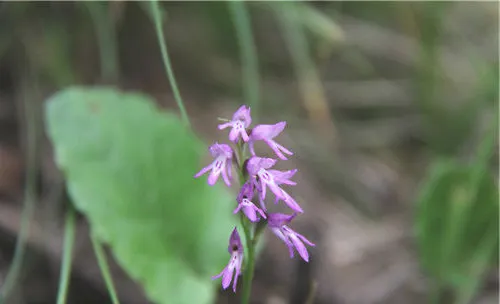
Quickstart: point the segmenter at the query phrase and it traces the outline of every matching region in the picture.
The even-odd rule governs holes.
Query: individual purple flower
[[[247,133],[246,128],[248,128],[252,121],[250,113],[250,108],[244,105],[243,104],[233,115],[232,120],[226,123],[220,124],[218,127],[219,130],[225,129],[229,127],[233,127],[232,128],[229,134],[229,138],[232,142],[236,143],[239,137],[241,136],[245,142],[249,142],[249,137]]]
[[[247,170],[260,195],[261,198],[264,199],[266,194],[266,188],[269,187],[274,194],[278,197],[283,197],[282,190],[275,181],[273,175],[266,169],[268,169],[275,165],[276,161],[275,159],[267,158],[262,158],[254,156],[250,158],[247,164]]]
[[[232,176],[231,171],[231,161],[233,154],[232,148],[228,145],[224,144],[218,144],[217,142],[209,148],[211,155],[215,158],[213,162],[209,165],[205,167],[193,177],[197,178],[211,170],[208,179],[208,185],[214,185],[217,181],[221,173],[224,181],[227,186],[231,186],[230,180]]]
[[[309,254],[304,243],[310,246],[316,246],[300,234],[294,231],[289,227],[287,226],[296,215],[297,214],[289,215],[278,213],[274,213],[272,214],[268,214],[268,225],[272,232],[282,240],[287,246],[289,250],[290,256],[292,259],[294,256],[294,247],[305,262],[309,262]]]
[[[276,154],[280,159],[287,160],[287,157],[283,153],[290,155],[294,155],[292,152],[276,142],[274,139],[276,137],[282,132],[286,125],[286,121],[282,121],[277,123],[273,125],[258,125],[254,127],[250,135],[249,145],[249,149],[252,155],[255,155],[254,146],[254,142],[258,140],[264,141]]]
[[[242,210],[247,217],[251,222],[256,222],[259,220],[257,214],[258,212],[262,218],[266,218],[265,213],[254,204],[251,200],[253,196],[254,192],[253,191],[253,187],[251,183],[245,183],[242,188],[237,198],[238,206],[233,212],[235,214]],[[263,203],[261,200],[261,207]]]
[[[226,267],[217,275],[212,277],[213,280],[222,277],[222,285],[223,289],[227,289],[233,279],[233,291],[236,292],[237,281],[239,276],[241,272],[241,268],[243,260],[243,247],[241,242],[240,237],[236,228],[234,228],[229,240],[228,251],[231,255],[230,259]],[[233,273],[234,275],[234,281],[233,278]]]

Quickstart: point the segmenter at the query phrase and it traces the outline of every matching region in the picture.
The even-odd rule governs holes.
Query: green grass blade
[[[162,56],[163,61],[168,78],[171,85],[175,100],[180,111],[183,122],[188,126],[190,125],[190,121],[181,96],[173,71],[169,57],[168,53],[167,46],[164,35],[162,24],[162,13],[157,0],[153,0],[150,2],[151,8],[150,14],[153,19],[158,40]]]
[[[92,243],[95,255],[104,280],[113,304],[118,304],[120,303],[114,286],[112,277],[109,268],[107,260],[102,246],[94,234],[91,238]]]
[[[244,2],[240,1],[229,1],[229,7],[236,31],[242,63],[245,99],[248,105],[252,107],[252,116],[257,117],[259,110],[258,106],[259,98],[259,78],[257,52],[253,38],[249,14]]]
[[[22,264],[25,252],[26,242],[30,228],[30,223],[35,211],[36,191],[37,174],[39,169],[38,149],[39,143],[39,129],[38,107],[31,103],[32,96],[25,96],[24,101],[24,115],[27,123],[26,130],[26,148],[27,152],[26,161],[27,165],[26,174],[26,186],[24,192],[24,201],[20,227],[15,247],[13,260],[10,266],[0,293],[0,303],[7,302],[8,296],[14,287],[18,279]],[[34,87],[35,91],[37,91],[37,87]]]
[[[67,296],[71,272],[71,268],[75,235],[75,213],[71,206],[67,212],[65,222],[64,240],[63,249],[63,256],[61,265],[60,278],[57,299],[57,304],[65,304]]]
[[[100,56],[101,76],[105,79],[109,81],[117,82],[119,75],[119,65],[115,27],[112,20],[107,13],[107,3],[91,2],[83,2],[91,17],[95,30],[97,36]]]

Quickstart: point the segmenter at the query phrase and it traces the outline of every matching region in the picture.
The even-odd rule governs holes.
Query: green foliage
[[[87,216],[94,234],[109,245],[118,261],[129,274],[143,285],[150,299],[158,303],[211,303],[215,290],[211,282],[211,276],[219,272],[227,261],[228,257],[226,250],[228,237],[235,223],[231,214],[232,202],[227,193],[220,187],[209,187],[203,179],[194,179],[193,175],[199,170],[201,157],[205,152],[201,143],[174,115],[160,112],[146,96],[135,94],[123,94],[110,89],[71,88],[58,93],[49,100],[46,113],[49,133],[55,147],[57,163],[66,175],[68,190],[77,208]]]
[[[117,46],[118,42],[116,36],[116,30],[115,25],[109,13],[109,4],[105,2],[82,2],[81,4],[87,9],[93,22],[98,42],[100,55],[101,75],[105,80],[110,81],[117,82],[119,75],[119,62]]]
[[[493,265],[498,263],[498,232],[499,216],[498,189],[492,177],[486,169],[490,153],[482,153],[477,161],[470,165],[462,165],[453,161],[439,161],[432,169],[430,175],[421,191],[421,195],[418,200],[418,208],[416,224],[417,239],[420,250],[420,257],[422,265],[435,280],[435,285],[441,288],[450,288],[454,291],[456,301],[460,303],[468,303],[476,290],[485,271]],[[483,144],[482,149],[488,152],[494,147]]]

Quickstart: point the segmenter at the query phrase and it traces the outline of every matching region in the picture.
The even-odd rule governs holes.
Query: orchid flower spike
[[[257,213],[259,213],[261,217],[265,219],[266,217],[265,213],[260,209],[251,201],[254,194],[254,186],[250,183],[245,183],[242,188],[237,198],[238,206],[233,212],[235,214],[242,210],[247,217],[251,222],[257,222],[259,219]]]
[[[250,125],[252,121],[250,113],[250,108],[244,105],[243,104],[233,115],[232,120],[226,123],[220,124],[218,127],[219,130],[225,129],[229,127],[233,127],[232,128],[229,134],[229,138],[232,142],[237,143],[240,135],[244,142],[249,142],[249,137],[246,130]]]
[[[255,155],[254,146],[255,141],[260,140],[264,141],[276,154],[279,158],[283,160],[287,160],[287,157],[283,153],[290,155],[294,155],[292,152],[276,142],[274,139],[276,137],[283,131],[286,125],[286,121],[282,121],[277,123],[273,125],[258,125],[254,127],[250,135],[249,145],[249,149],[252,155]]]
[[[279,213],[275,213],[271,214],[268,214],[268,225],[272,232],[284,242],[287,246],[289,250],[290,256],[292,259],[294,256],[294,248],[295,248],[303,260],[307,262],[309,261],[309,254],[304,244],[304,243],[310,246],[316,246],[302,235],[294,231],[289,227],[287,226],[297,214],[289,215]]]
[[[233,149],[228,145],[224,144],[220,144],[216,143],[209,147],[209,149],[212,156],[214,160],[211,164],[205,167],[193,177],[197,178],[211,170],[208,179],[208,185],[214,185],[218,179],[221,174],[226,185],[229,186],[231,185],[230,179],[232,178],[231,170],[231,161],[233,154]]]
[[[231,255],[230,259],[226,267],[217,275],[212,277],[212,279],[216,279],[222,277],[222,286],[224,290],[228,288],[233,279],[233,292],[236,292],[237,281],[240,274],[243,260],[243,247],[241,242],[240,237],[236,228],[234,228],[229,240],[228,251]],[[234,274],[234,279],[232,278]]]

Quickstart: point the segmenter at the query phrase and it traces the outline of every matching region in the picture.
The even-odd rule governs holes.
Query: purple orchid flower
[[[218,144],[217,142],[209,148],[211,154],[215,159],[211,164],[205,167],[193,177],[197,178],[211,170],[208,179],[208,185],[214,185],[218,179],[221,174],[226,185],[229,186],[231,185],[230,180],[232,178],[231,169],[231,161],[233,154],[232,148],[228,145],[224,144]]]
[[[247,169],[258,192],[260,192],[260,199],[262,208],[265,212],[266,209],[263,201],[266,194],[266,187],[269,187],[276,197],[275,203],[278,203],[279,200],[283,200],[291,209],[302,214],[303,210],[289,194],[278,186],[282,184],[293,185],[297,184],[289,179],[298,171],[296,169],[287,171],[282,171],[270,169],[276,162],[276,160],[269,158],[262,158],[254,156],[247,162]],[[256,181],[258,176],[259,182]]]
[[[264,141],[276,154],[279,158],[283,160],[287,160],[287,157],[283,153],[290,155],[294,155],[292,152],[276,142],[274,139],[276,137],[283,131],[286,125],[286,121],[282,121],[277,123],[273,125],[258,125],[254,127],[250,135],[249,145],[249,149],[252,155],[255,155],[254,146],[254,142],[258,140]]]
[[[251,222],[256,222],[259,220],[257,214],[258,212],[262,218],[266,218],[265,213],[254,204],[251,200],[253,196],[254,192],[253,191],[253,187],[251,183],[245,183],[242,188],[237,198],[238,204],[237,208],[232,212],[235,214],[239,212],[242,209],[244,213]],[[261,207],[263,203],[261,200]]]
[[[229,240],[228,251],[231,255],[230,259],[226,267],[217,275],[212,277],[213,280],[222,277],[222,286],[224,290],[227,289],[233,279],[233,292],[236,292],[237,281],[239,276],[241,272],[241,268],[243,260],[243,247],[241,242],[240,237],[236,228],[234,228]],[[234,281],[233,278],[233,273],[234,275]]]
[[[284,198],[282,193],[283,191],[274,180],[274,176],[266,169],[268,169],[275,165],[276,161],[275,159],[267,158],[262,158],[254,156],[250,158],[247,164],[247,170],[260,195],[261,199],[264,199],[266,194],[266,188],[269,187],[276,197]],[[257,180],[257,176],[259,178],[260,186]]]
[[[296,215],[297,214],[289,215],[278,213],[274,213],[272,214],[268,214],[268,225],[274,234],[282,240],[287,246],[289,250],[290,256],[292,259],[294,256],[294,247],[305,262],[309,262],[309,254],[304,244],[305,243],[310,246],[316,246],[302,235],[294,231],[287,226]]]
[[[249,141],[249,137],[247,133],[246,128],[248,128],[252,121],[250,113],[250,107],[243,105],[233,114],[232,120],[226,123],[220,124],[218,127],[219,130],[225,129],[229,127],[233,127],[232,128],[229,134],[229,138],[232,142],[236,143],[241,135],[243,141],[247,142]]]

